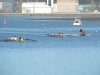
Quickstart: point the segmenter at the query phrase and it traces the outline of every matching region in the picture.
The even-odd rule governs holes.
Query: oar
[[[26,39],[25,40],[33,41],[37,41],[38,40]]]
[[[0,40],[0,41],[5,42],[9,41],[7,40]]]

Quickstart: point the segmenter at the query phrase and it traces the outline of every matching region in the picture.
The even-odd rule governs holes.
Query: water
[[[0,75],[100,75],[100,22],[81,22],[83,23],[82,27],[76,26],[72,26],[73,22],[65,21],[54,21],[34,20],[28,20],[26,19],[31,17],[0,17],[0,61]],[[84,29],[88,35],[86,36],[76,36],[56,37],[50,37],[50,34],[57,32],[60,32],[66,34],[78,34],[80,28]],[[26,43],[14,42],[9,42],[3,41],[9,38],[11,36],[15,36],[19,37],[21,36],[25,38],[25,39],[38,40],[36,41],[27,41]],[[7,23],[6,25],[3,24],[3,20],[6,19]]]

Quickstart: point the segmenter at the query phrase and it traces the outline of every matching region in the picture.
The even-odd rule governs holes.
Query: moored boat
[[[82,25],[81,20],[82,19],[76,18],[75,19],[73,25],[76,26],[81,26]]]

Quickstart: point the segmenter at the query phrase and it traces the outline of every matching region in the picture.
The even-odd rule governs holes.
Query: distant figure
[[[19,40],[20,41],[22,42],[25,41],[24,38],[20,37]]]
[[[86,35],[85,30],[84,32],[81,28],[80,31],[80,36],[85,36]]]
[[[13,38],[16,42],[18,39],[15,35]]]
[[[13,37],[11,36],[9,40],[13,41],[17,41],[19,39],[15,36]]]
[[[52,36],[64,36],[64,34],[62,33],[55,32],[57,33],[52,34]]]
[[[59,36],[64,36],[62,32]]]
[[[81,30],[80,28],[80,32],[83,32],[82,28]]]
[[[12,35],[9,39],[9,40],[13,40],[13,39]]]
[[[60,35],[56,32],[57,33],[52,34],[52,36],[56,36]]]

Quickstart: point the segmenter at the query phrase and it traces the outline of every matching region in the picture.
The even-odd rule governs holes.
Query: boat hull
[[[19,40],[5,40],[8,42],[26,42],[26,40],[21,41]]]
[[[81,26],[82,24],[80,19],[76,18],[74,21],[73,25],[76,26]]]
[[[74,26],[81,26],[83,24],[79,23],[73,23]]]

